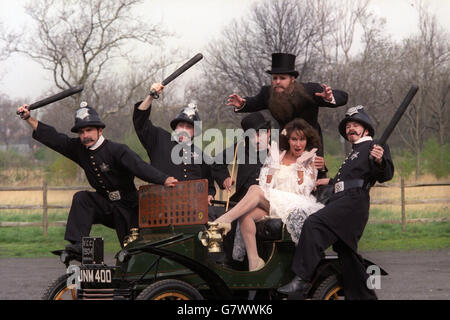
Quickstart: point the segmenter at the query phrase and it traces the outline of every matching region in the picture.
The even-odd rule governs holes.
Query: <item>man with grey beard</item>
[[[260,91],[256,96],[243,98],[236,94],[233,94],[229,96],[227,105],[234,106],[236,112],[253,112],[261,110],[268,109],[273,117],[279,124],[279,128],[283,128],[285,124],[297,117],[302,118],[312,126],[318,130],[321,140],[321,147],[317,154],[323,157],[323,139],[321,129],[318,121],[319,107],[335,108],[346,104],[348,99],[347,93],[340,90],[334,90],[326,84],[312,83],[313,82],[303,83],[295,81],[299,74],[295,69],[295,55],[284,53],[272,53],[272,69],[265,71],[272,76],[271,81],[271,86],[263,86]]]

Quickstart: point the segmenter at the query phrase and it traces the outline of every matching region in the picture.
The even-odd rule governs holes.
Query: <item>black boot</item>
[[[294,294],[299,298],[303,296],[303,299],[306,298],[306,294],[307,294],[311,286],[310,283],[309,283],[298,276],[295,276],[289,283],[277,289],[278,292],[283,294],[288,295]]]
[[[66,251],[76,254],[81,256],[82,252],[82,243],[80,242],[73,242],[70,244],[66,245]]]

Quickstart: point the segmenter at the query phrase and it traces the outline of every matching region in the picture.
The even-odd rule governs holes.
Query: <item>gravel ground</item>
[[[450,300],[450,249],[445,250],[393,252],[364,252],[362,256],[379,265],[390,274],[381,278],[381,289],[377,290],[378,298],[384,300]],[[40,299],[43,293],[50,283],[65,272],[65,267],[56,256],[52,258],[0,258],[0,300],[33,300]],[[106,258],[106,264],[113,264],[114,259],[110,256]]]

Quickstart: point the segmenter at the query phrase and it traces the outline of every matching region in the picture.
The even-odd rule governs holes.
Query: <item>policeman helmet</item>
[[[365,112],[363,106],[357,105],[356,107],[352,107],[348,109],[345,115],[345,118],[340,122],[339,127],[339,131],[341,135],[347,140],[346,131],[346,126],[347,122],[354,121],[359,123],[369,132],[368,135],[373,137],[375,133],[372,123],[369,117]]]
[[[181,111],[170,123],[172,130],[175,130],[179,122],[185,122],[190,123],[194,128],[194,122],[196,121],[200,121],[200,118],[198,112],[197,106],[196,104],[191,102],[181,110]]]
[[[85,101],[80,104],[80,109],[77,110],[75,114],[75,123],[70,132],[78,133],[79,129],[90,126],[95,127],[104,128],[105,124],[101,120],[97,112],[93,108],[89,107]]]

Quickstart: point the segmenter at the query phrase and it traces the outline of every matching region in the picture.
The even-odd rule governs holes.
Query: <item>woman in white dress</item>
[[[267,217],[281,218],[286,225],[293,241],[297,243],[304,220],[310,215],[323,207],[311,193],[315,187],[315,183],[317,176],[317,167],[323,168],[323,158],[315,156],[320,140],[318,132],[302,119],[298,118],[288,123],[280,135],[280,152],[276,142],[272,142],[269,156],[260,172],[259,185],[252,185],[242,200],[233,208],[210,224],[215,224],[226,234],[231,228],[231,221],[239,219],[239,227],[248,257],[250,271],[256,271],[262,268],[265,264],[264,260],[259,257],[255,238],[256,230],[255,222]],[[235,248],[239,249],[240,240],[237,232],[235,243]]]

